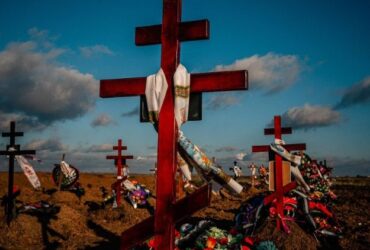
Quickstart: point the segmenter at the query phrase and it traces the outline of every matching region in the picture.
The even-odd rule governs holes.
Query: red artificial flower
[[[208,237],[206,244],[207,248],[214,249],[215,245],[216,247],[217,241],[216,239],[212,237]]]
[[[149,240],[148,245],[150,248],[154,248],[155,246],[155,239],[153,238]]]
[[[228,243],[228,238],[226,237],[224,237],[218,240],[218,242],[222,245],[227,245]]]
[[[253,238],[249,237],[245,237],[244,240],[244,242],[251,246],[253,246],[254,243]]]
[[[175,230],[175,238],[180,238],[181,235],[179,231]]]
[[[276,208],[274,207],[270,207],[269,211],[270,217],[275,217],[277,213]]]
[[[238,234],[238,232],[236,228],[231,228],[229,231],[230,234],[234,236]]]

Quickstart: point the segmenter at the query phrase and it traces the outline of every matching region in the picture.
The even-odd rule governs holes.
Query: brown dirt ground
[[[107,190],[115,179],[112,174],[92,174],[82,173],[79,180],[87,193],[80,199],[74,194],[67,191],[56,192],[52,194],[47,194],[40,191],[34,191],[22,173],[15,173],[15,184],[21,187],[21,194],[17,199],[23,202],[36,202],[42,200],[52,203],[60,207],[60,212],[54,217],[46,218],[40,218],[26,214],[20,214],[9,226],[5,223],[4,210],[0,208],[0,249],[119,249],[120,234],[131,226],[150,216],[149,210],[143,209],[135,209],[125,201],[120,209],[112,209],[110,204],[104,209],[96,211],[89,211],[85,202],[102,202],[102,197],[98,187],[104,186]],[[370,249],[370,178],[339,178],[335,184],[334,189],[339,198],[335,210],[336,215],[346,227],[344,237],[340,241],[340,247],[344,249]],[[257,236],[261,239],[267,239],[274,240],[279,249],[317,249],[318,245],[313,237],[305,233],[300,227],[293,223],[288,224],[293,233],[288,235],[276,231],[273,221],[267,221],[265,226],[258,231]],[[227,195],[222,197],[213,196],[209,207],[195,214],[193,219],[210,218],[220,225],[231,226],[234,215],[242,202],[257,193],[259,191],[250,189],[240,197],[234,198]],[[155,190],[155,180],[153,176],[145,175],[137,175],[132,177],[144,184],[151,190]],[[47,190],[55,188],[48,173],[38,173],[39,177],[43,187]],[[0,196],[5,195],[7,188],[7,173],[0,173]],[[150,202],[154,207],[156,201],[151,197]],[[247,180],[243,178],[242,183],[247,184]]]

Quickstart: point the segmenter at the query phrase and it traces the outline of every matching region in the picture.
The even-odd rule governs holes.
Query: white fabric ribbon
[[[274,143],[271,144],[270,147],[272,150],[281,156],[285,159],[293,163],[295,165],[290,167],[291,172],[299,184],[305,188],[309,193],[310,189],[306,182],[305,182],[299,169],[297,166],[301,165],[301,157],[297,155],[292,154],[283,147],[283,145],[286,145],[284,141],[280,139],[275,139]]]
[[[191,172],[189,166],[186,162],[180,155],[178,152],[177,157],[177,165],[179,166],[182,173],[184,177],[187,181],[191,181],[192,179]]]
[[[137,189],[136,186],[129,180],[127,179],[123,181],[122,185],[129,191],[133,191]]]
[[[287,160],[293,163],[297,166],[301,164],[301,157],[297,155],[293,155],[282,146],[286,144],[285,143],[283,140],[279,139],[275,139],[274,143],[272,143],[270,144],[270,148],[275,152]]]
[[[285,145],[286,144],[284,140],[280,139],[274,139],[274,143],[280,145]]]
[[[146,82],[146,86],[145,93],[148,105],[149,119],[152,123],[158,122],[159,117],[159,113],[165,97],[168,88],[168,84],[166,80],[166,76],[161,68],[156,74],[151,75],[147,77]],[[190,90],[190,75],[181,63],[177,68],[173,77],[174,82],[175,96],[175,109],[174,111],[177,124],[180,129],[182,124],[186,122],[188,117],[189,104]]]
[[[151,75],[147,77],[146,82],[146,86],[145,93],[148,107],[149,119],[152,123],[158,122],[159,116],[159,112],[163,103],[168,87],[168,86],[165,75],[162,69],[161,69],[155,74]]]
[[[74,173],[74,171],[69,165],[69,164],[64,161],[61,161],[60,165],[62,173],[67,177],[72,177]]]
[[[308,192],[310,191],[310,187],[308,185],[304,180],[302,175],[298,167],[295,167],[291,166],[290,168],[291,172],[295,178],[298,183],[299,184],[304,187],[304,189]]]
[[[188,119],[189,104],[190,94],[190,75],[182,64],[179,64],[174,75],[175,98],[175,116],[177,123],[179,129],[183,123],[185,123]]]
[[[216,181],[216,180],[220,180],[219,184],[226,185],[237,193],[240,193],[244,188],[237,182],[225,173],[222,168],[221,168],[213,162],[194,144],[187,138],[181,130],[179,130],[179,135],[178,139],[179,145],[186,153],[196,164],[199,169],[201,169],[201,173],[206,175],[212,178]]]
[[[35,171],[32,166],[27,160],[26,158],[21,155],[16,155],[15,158],[22,169],[25,175],[31,184],[35,189],[39,189],[41,186],[41,184],[37,176]]]

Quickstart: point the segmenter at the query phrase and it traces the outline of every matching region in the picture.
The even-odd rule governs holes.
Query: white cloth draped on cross
[[[185,137],[184,133],[180,129],[181,125],[187,121],[189,108],[190,88],[190,75],[183,65],[179,64],[174,75],[175,103],[175,116],[179,131],[178,141],[179,145],[196,166],[201,173],[211,178],[218,176],[217,180],[220,180],[225,183],[219,183],[222,185],[226,185],[239,194],[242,190],[242,186],[230,177],[219,167],[214,163],[195,145],[191,141]],[[159,118],[159,113],[165,97],[168,86],[165,75],[162,69],[160,69],[157,74],[148,76],[146,82],[146,88],[145,92],[148,106],[149,118],[152,123],[157,123]],[[184,163],[184,159],[181,159],[182,163],[180,167],[186,179],[191,180],[191,176],[188,164]]]
[[[309,192],[310,191],[310,187],[308,185],[304,180],[298,167],[301,163],[301,156],[295,155],[292,154],[283,147],[285,144],[284,140],[279,139],[275,139],[275,141],[274,142],[270,144],[270,148],[275,152],[293,164],[290,169],[291,169],[291,173],[292,173],[299,184],[304,187],[305,190]]]
[[[34,169],[24,156],[20,155],[16,155],[15,158],[22,169],[25,175],[31,184],[35,189],[39,189],[41,188],[41,184],[37,175]]]
[[[147,77],[145,93],[147,101],[150,122],[154,123],[158,122],[159,116],[159,112],[161,108],[167,91],[168,85],[165,75],[161,68],[156,74],[151,75]],[[184,66],[180,64],[176,70],[174,75],[175,101],[175,116],[178,127],[180,128],[182,124],[187,121],[189,107],[190,85],[190,75]]]

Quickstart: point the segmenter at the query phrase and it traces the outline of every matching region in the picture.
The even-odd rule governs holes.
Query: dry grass
[[[87,193],[80,199],[72,193],[63,191],[50,194],[34,191],[22,173],[16,173],[15,178],[15,184],[21,187],[21,195],[17,198],[23,202],[35,202],[41,200],[47,201],[60,207],[60,211],[54,216],[43,218],[24,214],[20,214],[8,228],[4,219],[0,223],[0,247],[7,249],[119,249],[119,235],[129,227],[139,222],[150,215],[149,211],[145,209],[135,209],[125,201],[120,209],[112,209],[110,205],[103,209],[91,212],[85,202],[98,203],[103,201],[99,189],[102,185],[108,190],[115,177],[111,174],[92,174],[82,173],[79,180]],[[339,178],[335,183],[335,191],[339,197],[338,204],[335,211],[339,219],[346,224],[347,230],[340,244],[344,249],[369,249],[370,199],[370,183],[369,178]],[[234,215],[242,202],[258,192],[251,189],[240,197],[234,198],[230,196],[222,197],[213,197],[211,206],[195,214],[193,220],[201,218],[212,218],[219,226],[232,226]],[[276,231],[273,221],[268,221],[258,234],[260,238],[274,240],[280,249],[316,249],[317,245],[314,239],[295,224],[290,225],[293,233],[288,235]],[[46,191],[55,188],[48,173],[39,173],[40,180]],[[140,175],[134,177],[140,182],[146,184],[150,190],[154,190],[155,182],[153,176]],[[5,194],[7,187],[7,173],[0,173],[0,194]],[[240,181],[246,185],[249,179],[245,178]],[[0,219],[4,217],[4,211],[0,210]],[[155,206],[155,200],[151,197],[150,203]]]

